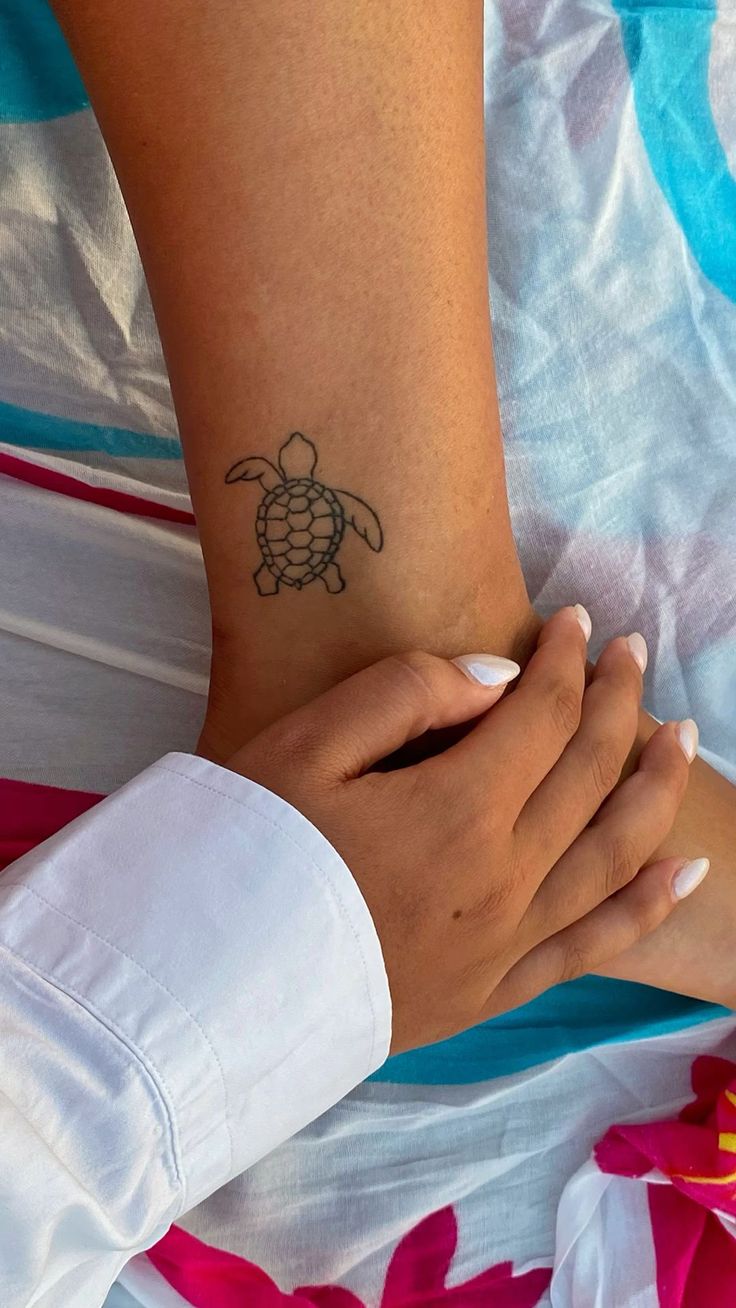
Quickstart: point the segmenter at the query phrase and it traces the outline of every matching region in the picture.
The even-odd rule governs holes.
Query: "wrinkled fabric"
[[[264,1269],[282,1289],[329,1284],[351,1291],[363,1304],[381,1305],[392,1261],[403,1240],[414,1232],[412,1274],[420,1303],[435,1303],[427,1287],[437,1288],[437,1246],[453,1216],[458,1232],[439,1299],[458,1286],[457,1302],[497,1305],[486,1284],[486,1298],[463,1297],[458,1288],[503,1265],[509,1285],[498,1287],[498,1304],[511,1305],[531,1285],[542,1308],[656,1308],[657,1243],[662,1251],[661,1227],[653,1228],[646,1185],[606,1174],[591,1159],[595,1146],[616,1122],[624,1136],[630,1123],[674,1120],[692,1098],[693,1033],[686,1032],[586,1051],[519,1075],[461,1087],[364,1085],[310,1127],[178,1223],[199,1240],[226,1249]],[[729,1017],[698,1030],[697,1050],[733,1065],[736,1048],[735,1022]],[[121,1273],[123,1283],[133,1291],[143,1282],[139,1259]],[[697,1279],[692,1298],[676,1308],[714,1308],[715,1299],[697,1296]],[[433,1241],[423,1244],[422,1223],[435,1214]],[[154,1271],[168,1281],[165,1259],[153,1251]],[[145,1307],[163,1305],[152,1280]],[[195,1251],[186,1249],[184,1266],[189,1267]],[[199,1266],[209,1260],[198,1251]]]
[[[733,777],[736,752],[734,629],[736,610],[736,196],[736,97],[732,70],[736,49],[736,8],[731,4],[572,0],[502,0],[489,6],[486,89],[491,285],[500,398],[514,527],[532,592],[545,612],[574,597],[592,609],[596,646],[620,630],[640,629],[649,640],[648,706],[657,718],[695,716],[708,758]]]
[[[16,833],[33,846],[0,874],[0,1302],[4,1308],[100,1308],[117,1274],[132,1256],[166,1234],[171,1222],[332,1105],[384,1061],[390,1044],[391,1004],[381,947],[366,904],[345,863],[324,836],[285,800],[243,777],[192,755],[169,753],[108,798],[46,794],[44,789],[6,782],[0,785],[0,799],[14,798]],[[42,832],[55,810],[58,831]]]
[[[529,590],[542,613],[579,599],[594,618],[594,650],[619,631],[640,629],[648,639],[647,706],[658,718],[696,717],[705,758],[736,779],[736,202],[736,8],[724,0],[487,0],[485,66],[490,295],[511,512]],[[0,79],[0,451],[16,462],[2,464],[0,642],[3,775],[86,790],[110,790],[168,748],[191,749],[204,708],[209,632],[201,554],[192,524],[165,515],[190,513],[170,393],[142,270],[115,178],[84,93],[42,0],[4,0],[0,7],[4,78]],[[586,981],[563,1001],[556,992],[469,1040],[386,1066],[384,1080],[364,1086],[313,1129],[217,1195],[189,1218],[190,1235],[257,1263],[284,1290],[342,1282],[366,1303],[379,1303],[386,1271],[402,1240],[432,1215],[452,1207],[459,1235],[446,1283],[453,1287],[508,1262],[514,1278],[554,1264],[559,1196],[611,1124],[630,1113],[666,1117],[687,1101],[692,1058],[704,1051],[734,1058],[732,1020],[612,982],[592,991]],[[149,1261],[130,1266],[119,1305],[186,1303]],[[143,498],[150,516],[126,515],[111,495]]]
[[[677,1115],[660,1120],[637,1121],[612,1127],[597,1144],[592,1157],[567,1184],[560,1202],[557,1230],[557,1260],[551,1288],[553,1306],[585,1301],[586,1308],[606,1308],[610,1304],[635,1305],[639,1308],[704,1308],[736,1299],[736,1062],[703,1055],[694,1061],[690,1075],[695,1096]]]

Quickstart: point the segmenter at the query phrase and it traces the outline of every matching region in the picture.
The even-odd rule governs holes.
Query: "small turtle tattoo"
[[[347,492],[330,488],[313,478],[318,456],[315,445],[299,432],[294,432],[280,448],[277,466],[263,457],[249,457],[234,463],[225,477],[226,484],[257,479],[266,492],[257,510],[256,534],[263,561],[253,576],[260,595],[276,595],[282,584],[299,590],[320,577],[329,593],[336,594],[345,589],[345,582],[334,558],[343,538],[346,526],[351,526],[373,551],[380,552],[383,546],[382,528],[375,512],[360,498]]]

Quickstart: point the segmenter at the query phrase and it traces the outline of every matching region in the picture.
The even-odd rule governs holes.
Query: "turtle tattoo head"
[[[353,494],[328,487],[314,477],[317,461],[317,450],[313,443],[299,432],[293,432],[281,447],[276,465],[264,457],[252,456],[236,462],[224,477],[227,484],[243,481],[259,481],[265,492],[257,511],[256,534],[263,561],[253,576],[260,595],[276,595],[282,585],[300,589],[321,577],[329,593],[340,593],[346,585],[335,559],[347,526],[351,526],[373,551],[379,552],[383,545],[383,533],[378,517],[368,504]]]

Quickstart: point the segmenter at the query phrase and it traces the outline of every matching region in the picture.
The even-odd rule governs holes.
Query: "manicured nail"
[[[692,893],[701,883],[709,871],[710,861],[706,858],[699,859],[687,862],[680,868],[673,878],[672,889],[675,898],[679,900],[683,899]]]
[[[478,684],[488,687],[506,684],[518,676],[522,670],[516,662],[497,656],[482,653],[459,656],[452,661],[468,678]]]
[[[589,640],[592,633],[592,622],[589,614],[585,607],[578,603],[573,606],[574,613],[587,641]]]
[[[648,650],[646,642],[643,636],[636,631],[627,638],[627,643],[632,656],[643,674],[646,669],[648,660]]]
[[[699,740],[699,731],[696,722],[691,719],[686,719],[677,724],[676,729],[676,735],[679,743],[689,763],[693,761],[697,753]]]

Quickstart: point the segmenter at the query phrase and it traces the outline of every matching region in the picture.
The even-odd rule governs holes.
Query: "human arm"
[[[310,823],[275,794],[201,759],[172,753],[0,875],[0,1302],[7,1308],[42,1302],[72,1308],[97,1308],[126,1260],[161,1237],[178,1216],[317,1115],[384,1059],[390,1035],[390,1005],[380,948],[361,894],[337,853]],[[298,1008],[281,1000],[291,992],[300,995]]]
[[[480,0],[383,6],[373,0],[229,4],[112,4],[111,0],[55,0],[113,157],[138,238],[167,361],[208,573],[214,630],[210,705],[200,748],[220,762],[261,726],[376,657],[414,645],[445,654],[456,648],[491,648],[525,661],[537,626],[521,577],[508,520],[488,318]],[[315,439],[325,480],[363,496],[381,517],[385,545],[378,555],[350,531],[338,552],[347,589],[332,596],[318,580],[299,592],[260,596],[251,577],[261,561],[254,528],[261,489],[255,482],[224,483],[228,468],[250,454],[274,458],[293,429]],[[626,976],[736,1006],[736,796],[733,788],[699,760],[674,832],[661,852],[709,853],[713,867],[706,887],[648,946],[620,962]],[[634,759],[655,724],[643,714]]]
[[[157,1240],[177,1217],[318,1115],[383,1062],[393,1033],[394,1050],[427,1042],[516,1004],[652,929],[670,913],[682,888],[682,859],[638,868],[673,817],[687,782],[687,767],[672,726],[662,728],[635,778],[618,792],[594,836],[582,829],[598,803],[581,744],[557,709],[560,687],[589,732],[615,716],[619,755],[624,758],[642,682],[623,640],[610,647],[584,695],[582,636],[569,610],[550,623],[517,695],[501,710],[483,713],[501,694],[499,661],[476,654],[457,667],[423,653],[389,660],[364,671],[253,740],[225,769],[201,759],[172,753],[8,869],[0,880],[0,1211],[0,1286],[3,1308],[64,1301],[65,1308],[96,1308],[125,1261]],[[457,747],[414,768],[373,772],[370,766],[426,727],[478,719]],[[638,856],[611,881],[611,855],[624,828],[636,830]],[[520,747],[534,732],[537,776],[519,770]],[[559,815],[559,788],[574,790],[576,812]],[[450,821],[446,801],[453,790],[464,796]],[[427,865],[440,859],[446,876],[427,878]],[[494,794],[492,821],[484,800]]]
[[[206,750],[221,760],[253,732],[375,658],[404,648],[483,648],[484,614],[493,612],[494,650],[514,656],[527,651],[528,606],[508,521],[493,370],[486,274],[481,5],[478,0],[410,5],[295,3],[117,5],[62,0],[54,6],[72,43],[119,176],[144,262],[168,368],[208,576],[213,620],[212,699]],[[248,455],[275,461],[292,430],[316,444],[320,479],[363,498],[379,515],[385,543],[377,554],[349,527],[337,558],[347,584],[343,593],[331,595],[319,579],[302,590],[261,597],[251,578],[261,561],[255,538],[256,511],[265,490],[256,482],[224,483],[229,468]]]

